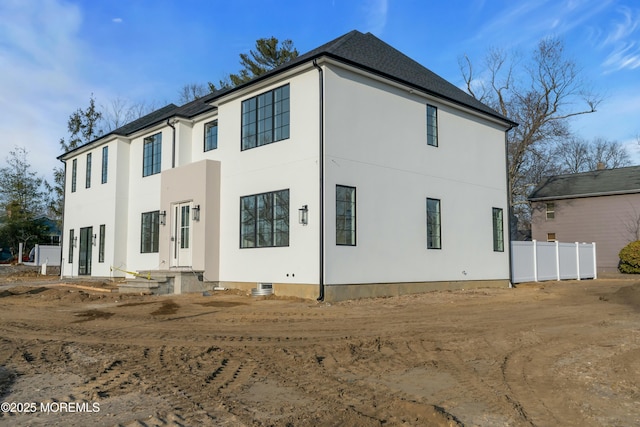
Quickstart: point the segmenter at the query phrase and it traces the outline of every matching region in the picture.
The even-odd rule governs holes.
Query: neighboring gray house
[[[551,176],[538,185],[529,198],[532,208],[532,238],[539,241],[586,242],[597,242],[597,268],[599,272],[613,271],[617,269],[619,251],[629,242],[640,239],[640,165],[622,168],[601,170],[582,173]]]

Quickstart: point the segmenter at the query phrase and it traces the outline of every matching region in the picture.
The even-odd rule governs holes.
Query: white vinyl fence
[[[597,279],[596,266],[596,243],[583,243],[539,242],[533,241],[512,241],[512,279],[513,283],[536,281],[573,279]]]

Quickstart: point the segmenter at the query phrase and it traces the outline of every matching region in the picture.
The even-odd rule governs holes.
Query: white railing
[[[518,283],[536,281],[574,279],[597,279],[596,266],[596,243],[584,243],[538,242],[534,240],[525,242],[519,241],[512,241],[512,283]]]

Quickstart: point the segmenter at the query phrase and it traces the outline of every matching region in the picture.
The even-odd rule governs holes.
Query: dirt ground
[[[482,289],[352,301],[332,304],[278,297],[253,297],[231,291],[174,296],[125,295],[107,292],[110,283],[75,283],[73,287],[60,285],[59,281],[7,269],[0,276],[0,399],[2,406],[0,425],[123,426],[528,426],[640,426],[640,277],[523,284],[513,289]]]

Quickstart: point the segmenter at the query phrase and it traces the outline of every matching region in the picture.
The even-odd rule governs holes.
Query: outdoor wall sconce
[[[77,247],[78,236],[75,236],[73,239],[73,247]]]
[[[97,235],[95,233],[92,237],[92,245],[95,246],[96,246],[97,239]]]
[[[164,210],[159,212],[159,223],[164,226],[166,223],[166,210],[165,212]]]
[[[299,223],[303,225],[307,225],[308,223],[308,205],[303,205],[299,210]]]
[[[200,205],[195,205],[192,209],[192,219],[195,221],[199,221],[200,219]]]

